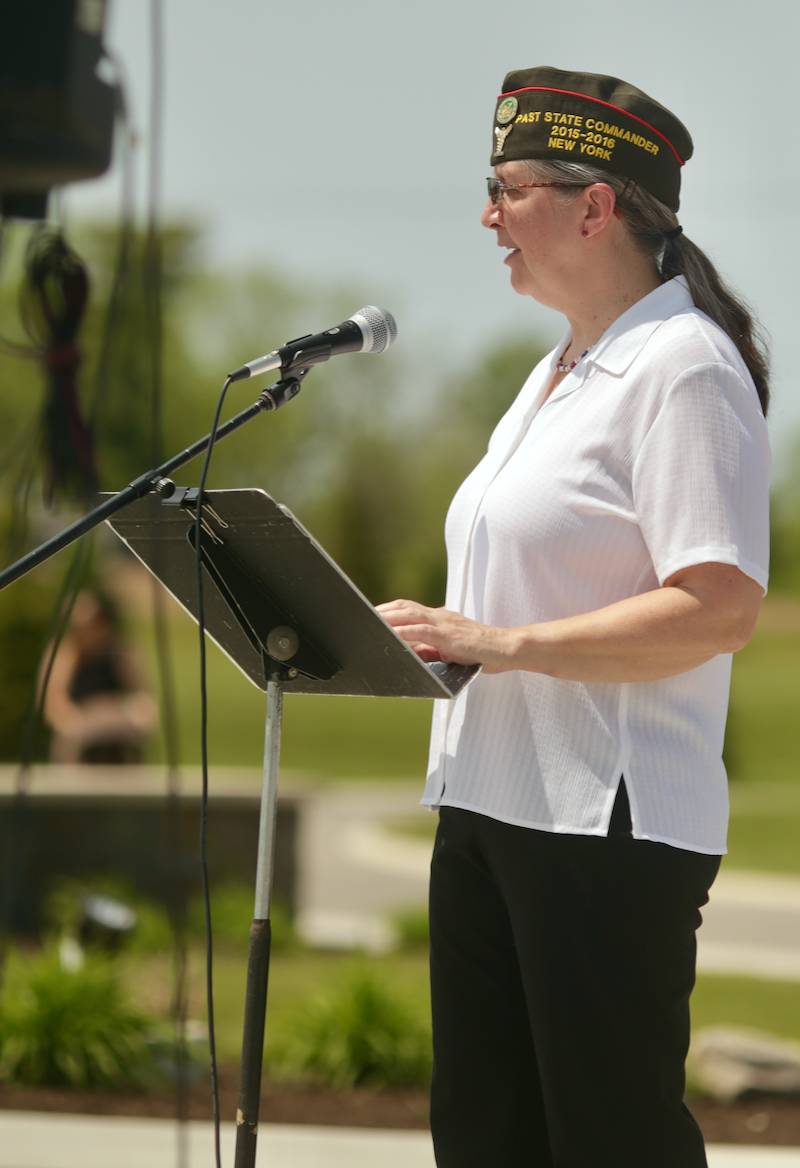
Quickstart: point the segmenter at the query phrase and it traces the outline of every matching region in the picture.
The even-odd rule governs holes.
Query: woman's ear
[[[602,232],[608,224],[613,215],[620,216],[616,204],[616,195],[612,188],[606,183],[595,183],[584,189],[584,213],[581,230],[581,235],[586,238],[595,236]]]

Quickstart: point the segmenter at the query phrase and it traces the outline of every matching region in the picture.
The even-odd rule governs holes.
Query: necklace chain
[[[563,359],[569,347],[569,343],[560,357],[562,358],[556,361],[555,368],[558,373],[570,373],[588,353],[592,346],[587,347],[577,358],[567,363]]]

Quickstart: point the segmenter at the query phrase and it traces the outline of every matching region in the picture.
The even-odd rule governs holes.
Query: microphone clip
[[[283,377],[277,382],[264,389],[258,397],[263,409],[269,411],[275,411],[295,397],[301,389],[303,380],[310,370],[311,366],[293,370],[291,375]]]

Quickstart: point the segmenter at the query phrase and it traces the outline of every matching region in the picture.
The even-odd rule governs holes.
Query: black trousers
[[[707,1168],[702,1135],[683,1102],[685,1058],[689,1040],[689,997],[695,980],[695,933],[721,858],[631,838],[627,800],[622,785],[608,837],[561,835],[505,824],[471,811],[442,807],[431,867],[430,910],[434,1066],[431,1103],[431,1123],[437,1166],[448,1168]]]

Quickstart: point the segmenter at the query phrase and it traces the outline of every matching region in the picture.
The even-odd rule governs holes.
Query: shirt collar
[[[593,364],[612,374],[620,375],[625,373],[649,339],[659,326],[671,317],[692,307],[693,302],[686,279],[680,275],[659,286],[628,309],[612,323],[587,356],[585,365]]]

